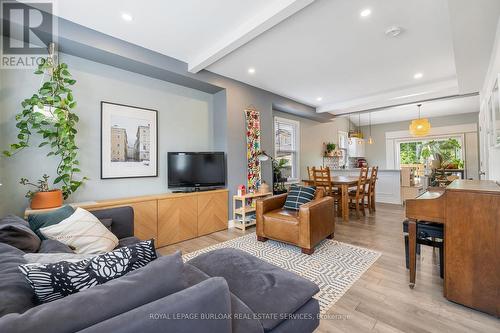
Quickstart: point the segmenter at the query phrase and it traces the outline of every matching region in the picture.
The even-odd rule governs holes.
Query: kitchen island
[[[376,184],[375,193],[376,202],[385,203],[397,204],[402,205],[401,196],[401,189],[400,170],[386,169],[378,169],[378,179]],[[351,169],[331,169],[332,176],[354,176],[358,177],[360,172],[360,168],[353,168]],[[370,176],[370,173],[367,175]]]

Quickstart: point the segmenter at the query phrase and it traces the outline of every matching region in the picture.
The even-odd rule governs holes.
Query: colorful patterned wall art
[[[261,181],[261,169],[260,162],[257,157],[257,154],[261,152],[260,139],[261,132],[260,121],[260,113],[254,107],[245,108],[246,127],[247,147],[247,186],[248,192],[256,192],[260,185]]]

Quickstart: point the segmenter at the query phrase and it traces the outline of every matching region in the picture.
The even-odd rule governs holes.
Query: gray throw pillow
[[[38,251],[41,241],[39,237],[31,230],[28,223],[24,220],[17,216],[9,215],[0,219],[0,242],[8,244],[17,248],[25,252],[33,253]]]
[[[35,295],[33,290],[22,274],[19,269],[19,265],[26,264],[26,260],[23,258],[24,252],[8,244],[0,243],[0,318],[5,315],[11,313],[22,313],[35,306]],[[8,332],[1,329],[0,332]]]

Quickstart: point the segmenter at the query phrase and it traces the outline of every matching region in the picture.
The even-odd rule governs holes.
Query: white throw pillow
[[[115,248],[118,244],[118,238],[111,232],[91,213],[81,208],[77,208],[75,212],[69,217],[57,224],[49,226],[39,229],[43,236],[47,238],[56,240],[69,246],[75,249],[75,253],[82,254],[97,254],[109,252]]]

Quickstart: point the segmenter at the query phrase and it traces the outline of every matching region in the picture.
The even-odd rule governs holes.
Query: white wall
[[[480,93],[481,105],[486,105],[486,101],[496,81],[500,73],[500,19],[497,28],[496,36],[488,70],[483,87]],[[484,144],[488,146],[481,150],[487,156],[483,156],[482,159],[487,162],[488,167],[487,174],[488,179],[500,181],[500,147],[492,147],[487,140],[483,140]],[[481,122],[480,126],[484,129],[489,125]],[[487,110],[482,109],[481,112],[486,112]]]
[[[322,123],[295,116],[280,112],[274,111],[272,115],[294,120],[299,121],[300,125],[300,179],[307,178],[307,167],[318,166],[323,166],[323,161],[322,157],[324,152],[323,142],[329,142],[338,143],[338,131],[348,131],[348,118],[336,118],[327,123]]]

